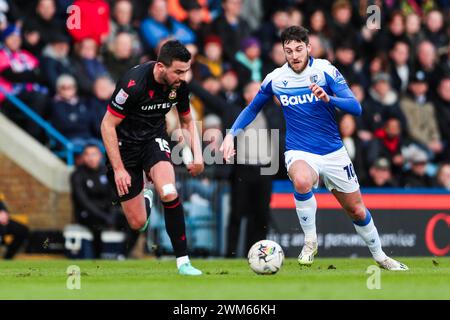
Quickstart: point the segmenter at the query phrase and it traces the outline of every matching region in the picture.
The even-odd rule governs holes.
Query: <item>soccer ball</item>
[[[273,241],[269,240],[261,240],[254,244],[250,249],[248,253],[248,262],[250,267],[255,273],[260,274],[273,274],[277,273],[280,269],[284,260],[284,253],[280,245]]]

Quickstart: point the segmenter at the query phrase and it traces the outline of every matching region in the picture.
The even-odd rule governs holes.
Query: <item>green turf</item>
[[[0,299],[450,299],[450,257],[445,258],[401,258],[411,269],[407,272],[390,272],[381,270],[381,290],[368,290],[366,284],[369,275],[365,273],[368,266],[373,264],[372,259],[333,259],[317,258],[312,268],[300,268],[295,259],[287,259],[278,274],[269,276],[256,275],[249,269],[245,260],[225,260],[221,259],[193,260],[193,264],[204,271],[205,275],[198,277],[184,277],[177,275],[174,260],[86,261],[53,260],[49,261],[0,261]],[[66,270],[69,265],[78,265],[81,270],[81,290],[67,290],[66,285]]]

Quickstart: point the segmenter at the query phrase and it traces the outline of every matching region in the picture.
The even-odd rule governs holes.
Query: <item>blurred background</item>
[[[361,184],[366,204],[373,212],[386,253],[397,255],[441,256],[450,254],[450,0],[322,1],[270,0],[33,0],[0,0],[0,254],[5,258],[98,258],[113,259],[159,257],[171,254],[171,245],[166,233],[160,203],[154,198],[149,233],[138,236],[129,230],[119,206],[115,204],[105,176],[104,153],[99,127],[117,80],[133,65],[153,60],[163,42],[175,38],[185,44],[193,56],[188,85],[191,91],[191,110],[195,119],[202,122],[203,144],[210,154],[216,155],[223,135],[243,108],[252,100],[265,76],[285,62],[279,35],[289,25],[302,25],[309,29],[313,58],[329,59],[340,71],[364,109],[359,118],[337,112],[339,129]],[[242,257],[254,242],[266,238],[280,242],[288,256],[296,256],[304,240],[296,215],[291,186],[284,167],[284,121],[279,103],[275,100],[267,104],[252,126],[257,129],[279,129],[279,146],[270,143],[270,132],[258,142],[259,149],[251,148],[237,156],[237,164],[207,164],[203,176],[191,178],[182,165],[176,167],[178,191],[183,200],[187,224],[189,247],[195,257]],[[353,230],[352,224],[329,193],[321,187],[317,192],[319,245],[322,256],[368,256],[368,252]],[[166,119],[169,135],[179,127],[176,110],[171,110]],[[278,162],[279,168],[274,176],[260,176],[260,170]],[[245,144],[245,134],[239,138]]]

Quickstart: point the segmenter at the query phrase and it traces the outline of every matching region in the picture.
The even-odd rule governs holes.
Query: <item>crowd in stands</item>
[[[363,115],[357,118],[337,112],[337,119],[342,137],[363,186],[390,187],[450,187],[450,25],[449,16],[450,2],[445,0],[354,1],[348,0],[305,1],[300,0],[48,0],[0,0],[0,85],[6,92],[15,94],[30,107],[76,144],[101,144],[99,125],[116,82],[124,72],[136,64],[154,60],[161,44],[172,38],[180,40],[193,55],[191,88],[193,113],[197,120],[207,119],[223,131],[229,128],[235,117],[249,100],[245,93],[261,82],[268,73],[285,63],[283,48],[279,40],[280,32],[290,25],[302,25],[309,29],[313,57],[329,60],[341,71],[363,108]],[[48,137],[37,125],[18,111],[0,91],[0,110],[44,144],[49,145]],[[279,104],[275,101],[265,109],[268,128],[281,128],[280,140],[284,139],[282,115]],[[379,29],[368,23],[367,5],[377,4],[380,9]],[[278,178],[285,178],[282,150]]]

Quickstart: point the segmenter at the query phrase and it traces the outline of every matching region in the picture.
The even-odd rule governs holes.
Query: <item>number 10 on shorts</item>
[[[345,170],[347,174],[348,180],[350,180],[356,176],[356,175],[354,171],[352,163],[350,163],[350,164],[344,167],[343,166],[343,170]]]

